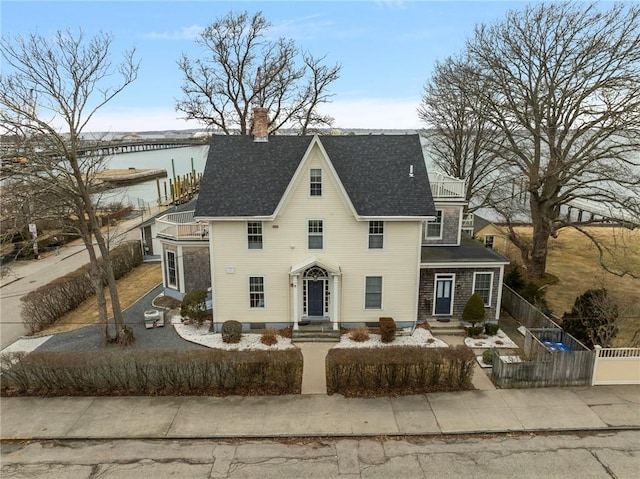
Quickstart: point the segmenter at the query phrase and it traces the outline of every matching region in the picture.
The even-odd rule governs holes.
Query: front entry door
[[[320,317],[324,316],[324,281],[320,280],[309,280],[307,286],[307,302],[308,316],[313,317]]]
[[[453,280],[448,278],[446,279],[436,279],[436,289],[435,312],[436,315],[447,315],[451,314],[451,306],[452,294]]]

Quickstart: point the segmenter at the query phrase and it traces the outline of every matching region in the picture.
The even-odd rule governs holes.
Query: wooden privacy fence
[[[592,380],[591,385],[637,384],[640,384],[640,348],[602,348],[596,345]]]
[[[511,316],[527,328],[556,328],[560,329],[560,326],[531,304],[508,286],[503,283],[502,308],[506,310]]]
[[[523,360],[518,362],[512,362],[494,352],[492,364],[492,375],[497,385],[502,388],[518,388],[564,386],[578,386],[589,385],[592,379],[594,362],[593,360],[594,352],[589,350],[572,336],[560,329],[543,329],[526,330]],[[548,341],[561,342],[572,350],[564,352],[551,352],[541,341]]]

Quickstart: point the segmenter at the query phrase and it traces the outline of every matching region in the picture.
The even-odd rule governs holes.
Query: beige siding
[[[329,264],[340,268],[340,320],[344,322],[358,321],[376,321],[381,316],[390,316],[399,321],[412,321],[416,319],[417,297],[417,285],[421,223],[417,221],[384,222],[384,248],[380,250],[368,250],[368,221],[356,221],[341,193],[319,148],[313,148],[287,203],[274,222],[263,222],[263,250],[248,250],[247,244],[246,221],[215,221],[211,228],[214,251],[214,296],[217,322],[234,319],[246,322],[285,322],[291,319],[291,291],[289,272],[291,267],[315,256]],[[365,276],[383,276],[383,310],[364,310],[364,292]],[[248,295],[248,280],[250,276],[265,276],[266,305],[264,309],[250,309]],[[324,229],[324,250],[308,250],[307,245],[307,223],[308,219],[322,219]],[[309,168],[322,168],[323,192],[322,197],[309,197]],[[331,301],[335,300],[331,286]],[[300,299],[302,287],[298,288]]]

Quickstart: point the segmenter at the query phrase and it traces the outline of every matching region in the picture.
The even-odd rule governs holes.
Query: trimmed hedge
[[[187,395],[268,395],[299,394],[301,390],[303,359],[299,348],[273,351],[230,351],[213,349],[190,351],[160,350],[124,350],[118,349],[87,352],[34,352],[27,355],[20,353],[4,355],[1,360],[1,392],[3,396],[68,396]]]
[[[22,314],[23,321],[31,333],[35,333],[54,323],[65,314],[76,308],[84,301],[96,294],[90,276],[90,265],[87,264],[68,274],[40,287],[21,298],[23,303]],[[126,242],[113,249],[110,253],[115,276],[117,280],[142,263],[143,259],[139,241]]]
[[[382,348],[334,348],[329,350],[326,361],[327,383],[327,394],[339,393],[349,397],[359,396],[372,397],[474,389],[472,385],[473,370],[475,365],[475,356],[471,349],[465,346],[458,346],[454,348],[433,348],[398,346],[391,346]]]

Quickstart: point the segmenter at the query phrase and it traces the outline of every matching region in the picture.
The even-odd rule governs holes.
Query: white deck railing
[[[454,178],[438,173],[430,173],[429,175],[432,194],[434,198],[465,198],[466,182],[467,181]]]
[[[208,224],[194,221],[194,211],[187,211],[189,212],[171,213],[164,215],[156,220],[157,236],[179,240],[204,240],[209,238]]]

